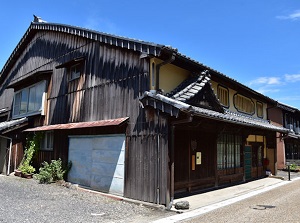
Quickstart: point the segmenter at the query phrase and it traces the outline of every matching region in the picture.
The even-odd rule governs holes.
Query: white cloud
[[[92,16],[92,15],[86,19],[84,27],[86,27],[86,28],[102,32],[104,32],[112,34],[116,34],[118,33],[118,29],[116,25],[112,22],[108,20],[103,18],[99,18],[98,16]]]
[[[285,81],[288,82],[296,82],[300,81],[300,74],[285,74]]]
[[[277,88],[275,89],[262,87],[254,90],[256,90],[256,91],[262,94],[267,95],[269,93],[275,93],[281,91]]]
[[[251,81],[249,84],[250,86],[253,85],[263,85],[261,84],[268,85],[277,85],[281,84],[280,77],[260,77],[256,79]]]
[[[292,13],[288,15],[284,16],[277,16],[276,18],[280,19],[289,20],[296,20],[300,19],[300,10],[297,10]]]

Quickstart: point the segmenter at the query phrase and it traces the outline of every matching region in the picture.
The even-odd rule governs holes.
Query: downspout
[[[11,157],[12,141],[12,138],[7,137],[3,136],[0,135],[0,137],[5,139],[10,140],[9,155],[8,163],[7,168],[7,175],[11,174],[10,173],[10,169]]]
[[[160,148],[159,150],[160,141],[159,137],[160,131],[159,133],[160,127],[160,113],[158,108],[157,113],[157,119],[158,117],[157,124],[157,198],[156,196],[157,200],[157,204],[161,203],[160,202],[160,181],[161,183],[160,176]]]
[[[161,183],[160,176],[160,159],[160,137],[160,113],[158,109],[157,112],[158,119],[157,124],[157,190],[157,194],[156,201],[158,205],[160,202],[160,181]],[[172,63],[175,59],[175,53],[173,52],[169,59],[166,60],[161,63],[156,65],[156,83],[155,90],[158,91],[159,89],[159,76],[160,68],[165,65],[168,64]]]
[[[155,90],[158,91],[159,89],[159,82],[160,72],[160,68],[165,65],[168,64],[172,63],[175,59],[175,55],[176,55],[174,51],[170,56],[170,58],[166,60],[161,63],[156,65],[156,70],[155,74],[156,74],[155,80],[156,78]]]
[[[171,122],[171,144],[170,159],[171,163],[170,180],[170,192],[171,196],[169,205],[167,207],[168,211],[169,210],[172,208],[174,200],[174,166],[174,159],[175,141],[175,125],[189,123],[193,121],[193,117],[194,116],[190,115],[189,116],[187,119],[179,120]]]

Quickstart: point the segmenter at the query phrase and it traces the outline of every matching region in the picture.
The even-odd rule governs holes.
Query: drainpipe
[[[157,204],[161,203],[160,202],[160,181],[161,183],[160,176],[160,151],[159,147],[160,143],[160,137],[159,133],[160,135],[159,129],[160,131],[160,113],[158,108],[157,110],[157,119],[158,117],[157,124]]]
[[[11,157],[12,141],[12,138],[7,137],[3,136],[0,135],[0,137],[5,139],[10,140],[9,155],[8,163],[7,168],[7,175],[11,174],[10,173],[10,169]]]
[[[160,119],[160,113],[158,109],[157,112],[158,119],[157,126],[157,193],[156,201],[158,205],[160,202],[160,165],[161,167],[160,162],[160,135],[159,137],[160,131],[159,133],[160,127],[160,122],[159,117]],[[159,76],[160,68],[165,65],[171,63],[175,60],[175,53],[173,52],[169,59],[166,60],[161,63],[156,65],[156,79],[155,90],[158,91],[159,89]]]
[[[160,68],[165,65],[168,64],[172,63],[175,59],[175,55],[176,55],[174,51],[170,56],[170,58],[166,60],[161,63],[156,65],[156,78],[155,76],[156,80],[155,89],[157,92],[159,89],[159,78]]]
[[[193,117],[194,116],[190,115],[189,116],[187,119],[179,120],[171,122],[171,148],[170,155],[171,167],[170,176],[170,190],[171,196],[169,206],[168,204],[167,208],[169,211],[172,207],[174,200],[174,158],[175,140],[175,125],[182,124],[184,124],[189,123],[193,121]]]

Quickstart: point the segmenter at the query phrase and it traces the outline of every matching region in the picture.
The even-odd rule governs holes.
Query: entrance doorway
[[[7,170],[8,151],[7,148],[7,139],[1,138],[0,139],[0,174],[3,173],[1,174],[6,174]]]
[[[245,146],[244,151],[244,157],[245,173],[245,180],[250,180],[252,177],[252,147],[250,146]]]
[[[175,192],[190,192],[196,190],[205,188],[214,187],[215,183],[215,177],[216,159],[215,161],[216,153],[216,138],[214,134],[209,133],[196,130],[187,129],[183,130],[180,129],[175,131],[174,165],[175,175],[174,180]]]

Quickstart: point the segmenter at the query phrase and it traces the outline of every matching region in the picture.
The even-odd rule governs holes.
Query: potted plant
[[[17,176],[21,177],[21,170],[17,169],[14,170],[14,175]]]
[[[32,178],[32,176],[35,171],[35,169],[31,164],[33,157],[37,150],[39,149],[41,135],[35,134],[32,139],[27,139],[27,144],[25,152],[24,150],[24,155],[22,160],[18,168],[19,171],[21,171],[21,176],[27,178]]]
[[[35,168],[29,164],[27,163],[25,163],[19,167],[19,169],[21,172],[21,176],[25,178],[32,178],[34,171],[35,173]]]

